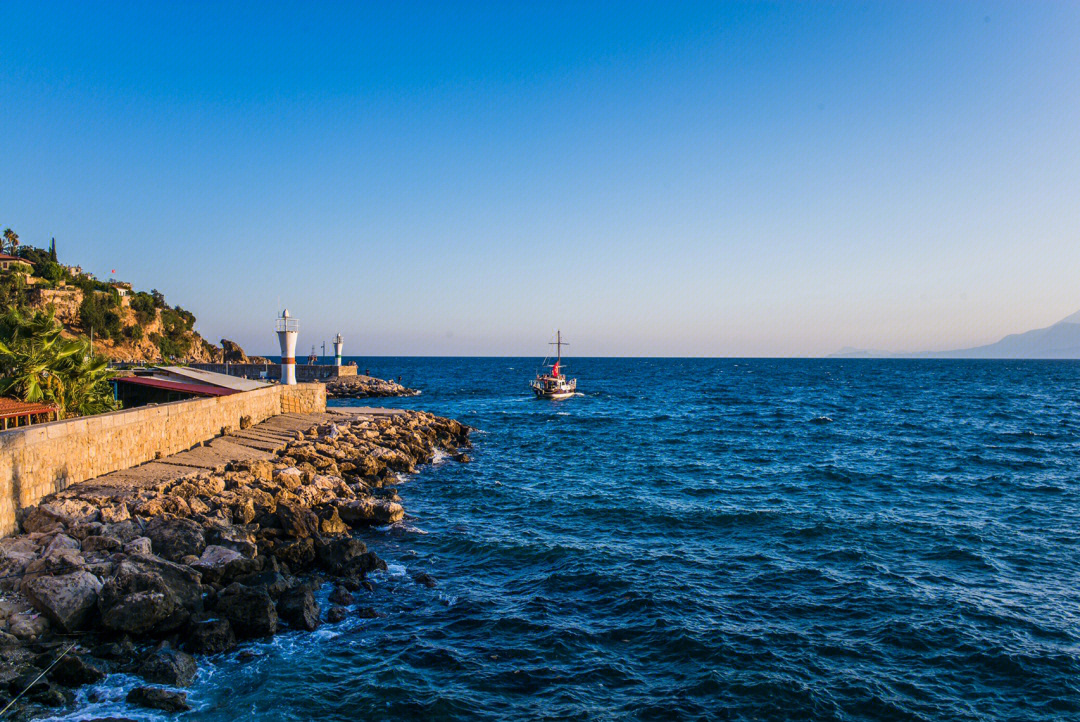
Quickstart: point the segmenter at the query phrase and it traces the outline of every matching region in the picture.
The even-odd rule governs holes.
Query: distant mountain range
[[[1010,335],[992,344],[970,348],[946,351],[904,353],[846,347],[828,358],[918,358],[957,359],[1080,359],[1080,310],[1048,327]]]

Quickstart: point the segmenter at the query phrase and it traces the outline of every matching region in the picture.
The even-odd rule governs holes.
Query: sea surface
[[[204,662],[190,697],[198,720],[532,719],[907,720],[1080,720],[1080,362],[820,360],[570,360],[582,394],[562,402],[532,400],[526,385],[539,359],[358,358],[359,368],[422,389],[421,397],[378,402],[451,416],[476,428],[471,463],[438,462],[400,485],[407,520],[362,536],[390,566],[356,602],[384,614],[245,645],[248,661],[233,653]],[[117,675],[83,694],[100,696],[77,716],[154,717],[118,702],[136,680]],[[413,581],[422,572],[438,580],[433,589]]]

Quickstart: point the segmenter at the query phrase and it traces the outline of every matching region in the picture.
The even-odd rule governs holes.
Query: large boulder
[[[277,604],[277,610],[280,617],[292,627],[309,631],[315,630],[320,625],[320,609],[314,598],[311,588],[306,585],[301,585],[282,594]]]
[[[218,582],[224,579],[230,579],[236,575],[252,572],[256,562],[245,557],[238,552],[222,546],[211,545],[206,547],[198,561],[190,566],[202,575],[203,581],[211,583]]]
[[[278,614],[267,590],[263,587],[244,586],[234,582],[222,592],[218,599],[216,611],[229,622],[236,635],[240,637],[256,637],[272,635],[276,632],[278,625]]]
[[[59,659],[50,672],[50,677],[58,683],[70,687],[75,687],[83,685],[96,683],[105,677],[105,673],[93,665],[88,663],[82,658],[73,654],[68,654]]]
[[[281,529],[289,536],[301,539],[318,536],[320,521],[317,515],[309,509],[293,503],[282,502],[277,505],[277,514]]]
[[[158,709],[170,712],[183,712],[191,709],[187,702],[187,697],[186,693],[151,687],[136,687],[127,694],[126,701],[130,704],[146,708]]]
[[[404,509],[399,503],[387,501],[381,499],[368,498],[353,500],[336,505],[341,519],[352,526],[383,525],[400,521],[404,516]]]
[[[271,570],[264,570],[264,571],[245,575],[237,578],[236,581],[245,586],[263,587],[272,598],[277,598],[290,587],[290,580],[279,572]]]
[[[308,538],[278,545],[274,550],[275,557],[289,566],[294,573],[302,571],[308,567],[314,562],[316,557],[313,539]]]
[[[188,555],[199,556],[206,547],[206,543],[202,526],[193,520],[182,518],[171,519],[162,517],[155,517],[146,527],[145,534],[151,541],[155,553],[171,561],[179,561]]]
[[[138,674],[151,683],[182,687],[190,685],[194,680],[197,670],[197,664],[193,656],[184,652],[169,648],[165,648],[155,652],[147,657],[138,669]]]
[[[84,628],[97,603],[103,584],[99,577],[82,570],[58,576],[42,576],[30,579],[23,586],[23,591],[35,609],[44,614],[64,632],[71,633]]]
[[[202,654],[216,654],[228,651],[236,646],[236,640],[231,625],[227,619],[216,618],[191,623],[188,629],[186,647],[190,652]]]
[[[150,557],[130,557],[118,564],[117,573],[104,584],[99,599],[99,608],[103,625],[111,630],[136,634],[168,632],[182,626],[193,612],[199,612],[202,608],[201,578],[199,574],[186,567]]]
[[[328,571],[337,575],[343,575],[355,564],[355,560],[363,556],[367,551],[365,544],[360,540],[349,537],[336,537],[325,540],[316,547],[319,564]]]
[[[224,547],[237,552],[247,558],[253,558],[257,555],[258,549],[255,536],[248,530],[232,525],[210,527],[206,532],[206,539],[209,544]]]
[[[319,518],[319,529],[322,535],[337,535],[349,533],[350,528],[340,517],[336,507],[325,505],[317,511]]]
[[[190,567],[164,560],[154,556],[129,556],[127,561],[150,573],[157,574],[175,595],[179,603],[187,610],[192,613],[200,613],[203,609],[203,594],[201,575]]]
[[[41,504],[28,512],[22,522],[23,531],[27,533],[40,532],[45,532],[82,523],[87,523],[100,520],[100,512],[93,504],[77,499],[54,499],[49,502]]]

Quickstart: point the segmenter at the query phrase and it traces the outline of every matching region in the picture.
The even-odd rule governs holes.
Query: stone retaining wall
[[[294,386],[274,386],[220,397],[193,399],[19,428],[0,433],[0,537],[17,531],[16,513],[20,508],[37,503],[42,498],[78,482],[183,451],[221,434],[224,428],[239,428],[241,417],[247,417],[252,424],[283,413],[307,413],[324,411],[326,407],[325,387],[321,384],[302,384]]]
[[[191,363],[189,367],[197,369],[252,379],[281,379],[281,365],[276,363],[257,364]],[[346,365],[341,366],[297,364],[295,368],[297,380],[303,382],[357,375],[357,367]]]

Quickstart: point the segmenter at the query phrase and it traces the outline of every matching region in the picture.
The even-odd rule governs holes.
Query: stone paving
[[[164,458],[77,483],[80,493],[114,497],[126,497],[140,490],[178,479],[201,469],[213,469],[232,461],[269,459],[290,440],[294,440],[298,432],[305,432],[315,426],[337,420],[399,414],[401,410],[367,407],[329,408],[326,412],[312,413],[289,413],[270,418],[248,429],[231,432],[188,450]]]

